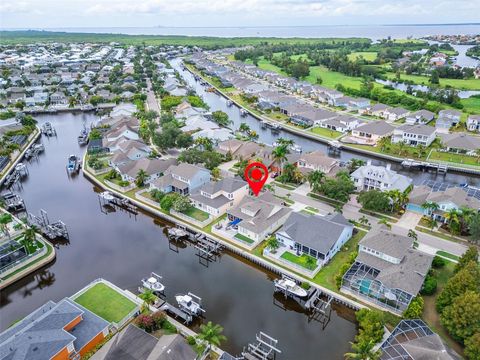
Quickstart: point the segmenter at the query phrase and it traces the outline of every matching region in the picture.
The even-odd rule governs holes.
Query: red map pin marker
[[[250,187],[253,193],[257,196],[264,185],[268,177],[268,170],[264,164],[260,162],[252,162],[245,168],[244,176]]]

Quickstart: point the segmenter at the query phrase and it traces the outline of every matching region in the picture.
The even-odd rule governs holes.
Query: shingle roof
[[[313,215],[307,215],[296,212],[292,212],[287,219],[279,233],[286,235],[294,241],[301,244],[317,250],[323,254],[327,254],[330,249],[334,246],[344,231],[346,227],[352,227],[352,225],[347,225],[340,219],[341,215],[337,215],[331,218]]]
[[[387,135],[393,132],[394,128],[393,126],[384,121],[373,121],[362,125],[361,125],[355,129],[358,131],[383,136]]]

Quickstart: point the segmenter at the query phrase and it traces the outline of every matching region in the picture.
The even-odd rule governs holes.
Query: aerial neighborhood
[[[248,335],[257,341],[246,346],[239,357],[231,355],[239,345],[225,347],[223,328],[209,320],[214,307],[195,293],[222,286],[232,268],[248,267],[249,274],[232,276],[232,288],[241,277],[241,286],[223,291],[215,304],[225,316],[231,297],[261,297],[266,286],[248,287],[262,268],[261,281],[270,281],[275,305],[302,319],[318,321],[324,330],[342,320],[356,323],[358,335],[350,338],[354,353],[346,358],[384,359],[476,359],[480,350],[480,294],[478,252],[480,241],[480,114],[463,106],[454,90],[440,86],[451,68],[469,78],[474,72],[454,65],[450,47],[409,39],[388,65],[400,80],[420,67],[439,83],[427,99],[397,89],[398,84],[409,85],[381,73],[358,77],[353,88],[346,81],[331,86],[325,72],[313,75],[313,68],[348,76],[340,70],[330,70],[339,45],[334,42],[311,45],[270,44],[214,46],[108,42],[46,42],[0,46],[0,169],[2,192],[0,247],[0,290],[29,275],[36,279],[70,248],[57,240],[61,236],[77,252],[76,225],[51,221],[38,202],[30,210],[28,187],[49,155],[66,162],[65,173],[72,192],[87,191],[80,196],[96,207],[72,204],[97,219],[85,238],[106,237],[99,247],[105,265],[122,268],[121,260],[109,262],[107,255],[122,251],[141,262],[118,277],[113,270],[102,276],[87,271],[84,285],[57,298],[35,304],[10,326],[2,325],[0,336],[0,359],[166,359],[272,359],[282,345],[271,326]],[[358,42],[362,55],[356,59],[355,39],[342,44],[351,53],[338,55],[353,66],[383,67],[367,57],[371,46],[379,56],[398,44],[388,38],[376,44]],[[68,132],[66,123],[74,125],[76,154],[53,154]],[[260,164],[268,170],[260,193],[253,191],[248,168]],[[168,278],[183,273],[194,280],[197,271],[212,278],[178,284]],[[186,254],[206,262],[204,273],[185,259]],[[165,242],[174,254],[161,253],[151,265],[149,259]],[[245,319],[228,320],[216,314],[214,321],[228,325]],[[156,266],[146,278],[136,276],[148,266]],[[116,216],[115,230],[100,230]],[[177,289],[187,283],[193,289],[179,295]],[[243,316],[250,316],[247,303],[241,305]],[[363,346],[370,355],[355,357]],[[59,209],[55,215],[73,219]],[[153,237],[145,228],[156,226]],[[239,329],[225,331],[232,338]],[[85,266],[97,266],[86,259]],[[53,184],[45,192],[57,190]]]

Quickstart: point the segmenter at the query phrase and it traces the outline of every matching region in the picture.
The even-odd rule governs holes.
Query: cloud
[[[40,11],[31,5],[30,3],[22,1],[8,2],[2,1],[0,4],[0,12],[3,13],[22,13],[35,12]]]

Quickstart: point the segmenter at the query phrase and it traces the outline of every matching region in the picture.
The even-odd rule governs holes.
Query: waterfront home
[[[447,134],[440,134],[441,142],[443,146],[446,151],[450,152],[475,156],[477,155],[480,148],[480,137],[471,135],[464,133],[451,133]]]
[[[360,125],[361,121],[357,118],[352,116],[346,115],[339,115],[331,119],[326,120],[320,123],[320,127],[326,128],[331,130],[340,132],[345,133],[352,130]]]
[[[364,109],[370,106],[370,100],[366,98],[352,98],[346,106],[348,110],[357,110]]]
[[[198,114],[200,115],[193,115],[186,118],[184,127],[179,128],[184,132],[189,132],[203,130],[207,130],[218,129],[221,127],[216,123],[215,122],[208,120],[205,116]]]
[[[448,131],[451,127],[455,126],[460,122],[461,112],[457,110],[440,110],[439,113],[435,126],[439,132],[448,133]]]
[[[218,142],[221,142],[234,138],[234,136],[232,132],[228,129],[224,128],[219,128],[215,129],[207,129],[198,131],[192,134],[192,138],[195,140],[199,138],[208,138],[212,140],[214,144],[218,144]]]
[[[297,125],[305,127],[312,127],[310,126],[321,124],[321,123],[330,119],[334,119],[337,115],[337,113],[327,110],[310,107],[307,111],[290,117],[289,121]]]
[[[262,150],[262,146],[255,142],[251,141],[245,141],[234,139],[229,140],[225,141],[218,144],[217,151],[225,155],[229,153],[234,158],[240,160],[247,160],[254,157]]]
[[[111,117],[116,117],[131,116],[138,111],[137,107],[134,104],[130,103],[121,103],[112,108],[112,110],[109,115]]]
[[[400,322],[390,334],[386,340],[382,343],[380,348],[381,352],[380,360],[396,360],[400,359],[417,360],[427,359],[458,360],[462,359],[456,352],[447,345],[439,335],[434,332],[420,319],[405,319]]]
[[[391,169],[391,164],[389,164],[385,167],[372,165],[370,159],[366,165],[360,167],[351,174],[351,176],[357,191],[370,190],[374,190],[372,189],[383,191],[398,190],[402,192],[412,185],[412,179],[406,176],[399,174]]]
[[[50,104],[55,105],[64,105],[68,103],[67,98],[62,92],[58,91],[53,93],[50,95]]]
[[[392,135],[394,128],[393,126],[384,121],[374,121],[361,125],[352,130],[353,141],[363,144],[370,145],[376,145],[379,140]]]
[[[111,143],[111,148],[108,149],[114,154],[109,160],[109,164],[116,166],[132,161],[137,160],[148,157],[151,153],[151,148],[141,141],[137,140],[130,140],[125,138],[121,138],[121,141],[116,141]]]
[[[231,226],[237,227],[237,231],[241,238],[247,238],[244,240],[252,244],[257,244],[263,240],[284,224],[291,211],[288,207],[284,206],[282,200],[277,198],[272,193],[268,192],[261,193],[258,197],[249,196],[245,196],[240,203],[227,211],[227,216]]]
[[[426,124],[434,119],[434,113],[430,111],[422,109],[415,112],[409,114],[406,118],[405,123],[410,125],[419,124]]]
[[[168,159],[150,159],[145,157],[138,160],[126,162],[122,164],[115,167],[116,169],[122,177],[122,180],[127,181],[131,183],[135,181],[136,178],[139,171],[142,170],[146,172],[147,176],[144,183],[148,184],[162,176],[170,166],[177,164],[177,160],[172,158]]]
[[[390,107],[384,104],[378,103],[377,104],[371,105],[364,108],[361,108],[358,110],[359,114],[366,115],[374,116],[382,118],[384,117],[384,112]]]
[[[166,193],[172,192],[176,192],[182,195],[188,195],[210,181],[210,172],[206,169],[199,166],[183,163],[171,166],[166,170],[164,175],[150,182],[150,188],[159,190]]]
[[[476,211],[480,211],[480,200],[468,193],[465,189],[458,187],[451,187],[441,191],[433,191],[429,186],[418,186],[413,189],[409,196],[409,203],[407,206],[407,210],[419,213],[424,215],[429,216],[437,221],[445,223],[447,221],[445,216],[450,210],[454,209],[461,213],[462,208],[468,208]],[[427,203],[431,203],[436,204],[438,208],[423,207],[423,205]]]
[[[232,178],[228,177],[218,181],[212,181],[200,187],[196,192],[191,194],[190,197],[192,205],[203,211],[204,211],[215,217],[221,216],[229,209],[237,205],[242,200],[244,196],[248,195],[249,187],[245,181],[239,178]]]
[[[195,360],[197,356],[192,346],[188,345],[184,337],[179,334],[163,334],[158,338],[148,333],[132,324],[130,324],[111,339],[96,352],[91,358],[93,360],[180,360]]]
[[[393,134],[391,141],[393,143],[397,143],[402,142],[408,145],[413,146],[421,145],[427,147],[435,140],[436,136],[436,129],[430,126],[419,124],[411,125],[405,124],[401,126],[394,129]]]
[[[383,118],[387,120],[392,122],[400,120],[405,118],[410,114],[409,110],[399,107],[393,107],[395,108],[390,108],[386,109],[383,113]]]
[[[57,302],[50,301],[20,320],[0,334],[0,359],[29,360],[40,360],[53,359],[58,360],[77,359],[84,356],[102,342],[109,333],[109,323],[80,305],[67,298]]]
[[[351,237],[353,232],[353,225],[346,220],[340,213],[333,213],[325,216],[309,215],[297,212],[291,212],[281,229],[275,233],[276,238],[280,244],[290,250],[295,254],[306,254],[316,259],[318,264],[322,266],[330,261],[333,257]]]
[[[466,125],[467,126],[467,130],[471,131],[478,132],[480,128],[480,115],[469,115]]]
[[[121,122],[116,125],[111,127],[104,135],[104,137],[108,142],[112,142],[117,140],[121,138],[124,138],[132,140],[138,140],[139,136],[137,128],[132,127],[131,125],[126,123]]]
[[[374,303],[383,308],[394,312],[401,315],[421,289],[431,266],[433,256],[419,251],[413,248],[414,240],[410,237],[390,232],[386,227],[382,226],[373,229],[360,241],[357,256],[354,263],[343,277],[341,290],[345,292]]]
[[[334,176],[336,172],[340,169],[339,165],[339,161],[328,156],[324,153],[318,150],[309,153],[301,154],[297,162],[297,167],[303,174],[307,174],[312,171],[319,171],[323,172],[326,176]]]

